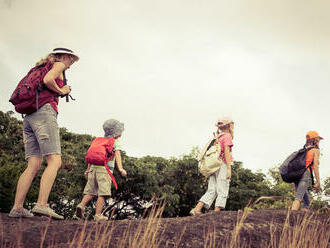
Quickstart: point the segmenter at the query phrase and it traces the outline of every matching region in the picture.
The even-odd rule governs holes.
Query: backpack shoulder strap
[[[39,108],[39,93],[44,90],[49,90],[45,84],[43,82],[43,78],[40,78],[41,81],[37,89],[36,90],[35,95],[36,93],[36,105],[37,111]],[[34,71],[40,68],[46,68],[46,71],[44,71],[45,75],[44,73],[43,77],[52,69],[53,63],[49,61],[45,63],[37,66],[32,69]]]
[[[305,144],[303,148],[301,149],[307,151],[308,151],[315,148],[318,149],[320,149],[318,147],[314,146],[305,147],[307,146]]]
[[[108,147],[106,150],[108,155],[108,159],[105,161],[104,165],[110,177],[113,182],[116,189],[118,189],[118,186],[116,182],[115,178],[112,173],[107,164],[108,164],[108,163],[114,156],[113,147],[115,140],[114,138],[108,138],[108,144],[109,148],[112,148],[111,152],[110,150],[109,152]]]
[[[60,97],[66,97],[66,102],[69,102],[69,96],[71,100],[75,101],[76,99],[71,96],[73,95],[70,94],[65,95]],[[67,80],[65,72],[65,69],[63,72],[63,84],[64,86],[67,85]]]
[[[314,177],[312,169],[312,166],[314,162],[313,160],[306,168],[306,170],[309,169],[312,182],[312,186],[314,186]],[[306,145],[304,145],[304,147],[300,150],[302,150],[306,153],[312,149],[317,148],[315,149],[320,149],[314,146],[306,147]]]
[[[64,69],[63,74],[63,84],[64,86],[67,85],[67,81],[65,71]],[[69,95],[67,95],[69,94],[65,95],[66,99],[66,102],[69,102]]]
[[[106,149],[108,160],[106,161],[110,161],[114,156],[113,145],[114,147],[115,139],[113,138],[108,138],[107,137],[108,141]]]
[[[104,164],[104,165],[110,177],[113,182],[116,189],[118,189],[118,186],[116,182],[115,178],[112,173],[108,166],[107,167],[107,163]]]
[[[199,161],[201,161],[204,157],[206,153],[210,148],[223,134],[224,133],[217,134],[213,133],[214,137],[209,140],[200,154],[198,158]]]

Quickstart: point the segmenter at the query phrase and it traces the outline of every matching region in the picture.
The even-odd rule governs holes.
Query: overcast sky
[[[202,147],[215,129],[214,124],[218,116],[228,115],[235,119],[234,160],[242,161],[245,167],[254,171],[261,169],[265,172],[270,168],[279,164],[292,152],[304,146],[306,131],[317,130],[325,139],[321,144],[322,155],[320,169],[322,179],[330,176],[329,155],[330,130],[329,126],[330,32],[330,1],[282,0],[271,1],[259,0],[236,0],[232,1],[194,0],[131,0],[58,1],[38,0],[21,1],[0,0],[0,111],[14,110],[8,100],[17,83],[37,61],[55,47],[68,47],[80,55],[80,60],[67,71],[68,82],[72,87],[72,95],[78,100],[68,103],[61,101],[59,108],[58,124],[75,133],[103,136],[102,125],[106,119],[115,118],[124,122],[126,129],[122,138],[123,146],[129,156],[153,155],[167,157],[189,154],[193,146]]]

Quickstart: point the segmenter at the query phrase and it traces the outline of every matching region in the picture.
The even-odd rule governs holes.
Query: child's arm
[[[84,173],[85,178],[88,179],[88,175],[91,165],[92,164],[88,164],[88,168],[87,169]]]
[[[228,145],[225,145],[224,152],[224,156],[227,167],[227,175],[226,179],[230,179],[231,177],[231,165],[232,163],[230,153],[230,149]]]
[[[121,155],[120,150],[116,150],[115,153],[115,159],[117,166],[117,167],[119,171],[123,177],[126,177],[127,173],[126,170],[123,169],[122,164]]]

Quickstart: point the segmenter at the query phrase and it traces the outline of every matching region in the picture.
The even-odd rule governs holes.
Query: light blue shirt
[[[120,139],[116,139],[113,146],[113,150],[114,152],[120,150],[118,151],[122,150],[121,144],[119,140]],[[115,155],[107,164],[110,170],[113,172],[115,165]]]

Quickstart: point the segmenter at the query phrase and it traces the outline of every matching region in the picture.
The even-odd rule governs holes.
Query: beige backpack
[[[218,141],[214,146],[214,144],[219,138],[222,134],[218,136],[213,138],[207,143],[202,151],[199,156],[199,162],[198,166],[199,170],[200,173],[205,176],[209,176],[219,170],[223,162],[221,158],[220,157],[221,151],[221,147]]]

